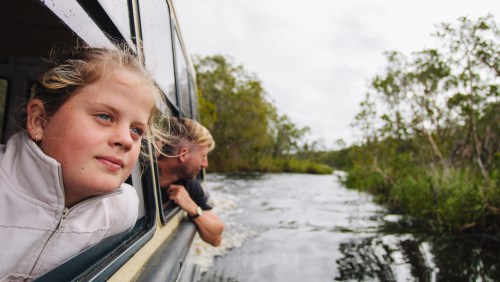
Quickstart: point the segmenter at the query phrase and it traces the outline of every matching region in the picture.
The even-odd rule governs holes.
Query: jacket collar
[[[8,140],[7,145],[0,145],[0,169],[5,174],[10,183],[11,189],[18,195],[32,203],[37,205],[44,206],[52,210],[60,210],[64,209],[64,188],[62,176],[61,164],[54,159],[44,154],[38,146],[29,136],[26,132],[22,131],[15,134]],[[122,193],[122,188],[120,187],[110,193],[89,198],[77,204],[70,209],[76,214],[83,212],[97,205],[101,199],[114,195]]]

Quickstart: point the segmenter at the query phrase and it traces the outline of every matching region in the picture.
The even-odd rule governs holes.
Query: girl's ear
[[[46,122],[45,117],[45,111],[43,103],[39,99],[34,99],[29,102],[27,108],[27,130],[32,139],[40,142],[43,138],[43,134]]]

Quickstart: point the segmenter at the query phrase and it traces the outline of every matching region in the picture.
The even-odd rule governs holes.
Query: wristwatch
[[[188,218],[193,219],[197,218],[198,217],[202,214],[203,211],[202,211],[201,207],[198,206],[196,211],[198,212],[196,214],[192,216],[188,215]]]

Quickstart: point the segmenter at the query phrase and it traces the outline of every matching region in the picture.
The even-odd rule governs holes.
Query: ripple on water
[[[196,239],[198,255],[197,260],[204,272],[201,281],[370,281],[500,281],[500,260],[498,254],[500,250],[500,241],[490,240],[486,237],[461,236],[452,234],[444,235],[426,231],[419,227],[419,221],[388,213],[386,209],[373,203],[371,196],[341,187],[335,175],[324,176],[297,174],[258,174],[242,175],[208,174],[207,182],[216,211],[225,224],[221,247],[214,248]]]
[[[207,271],[213,263],[215,257],[225,255],[230,249],[240,247],[247,238],[257,234],[257,230],[251,228],[230,220],[228,218],[244,211],[238,208],[238,200],[236,196],[224,192],[223,186],[219,185],[214,185],[214,182],[206,186],[210,196],[208,203],[214,207],[214,212],[223,220],[225,227],[222,236],[223,239],[221,243],[218,247],[214,247],[209,244],[204,242],[197,233],[193,244],[196,250],[196,254],[194,262],[200,266],[200,272],[203,273]]]

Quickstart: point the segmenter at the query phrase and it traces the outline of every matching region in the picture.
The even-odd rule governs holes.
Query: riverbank
[[[208,172],[249,172],[266,172],[279,173],[283,172],[288,173],[326,174],[333,174],[334,169],[328,165],[312,162],[305,160],[298,160],[291,158],[284,159],[264,158],[252,161],[245,161],[233,162],[230,164],[226,164],[223,166],[209,166]]]
[[[376,201],[402,213],[428,220],[429,228],[439,231],[500,234],[500,195],[499,187],[492,181],[487,182],[466,169],[456,169],[450,168],[446,171],[435,169],[428,169],[416,168],[394,171],[389,175],[373,167],[364,166],[351,169],[343,181],[345,187],[355,187],[361,191],[367,192],[375,196]]]

